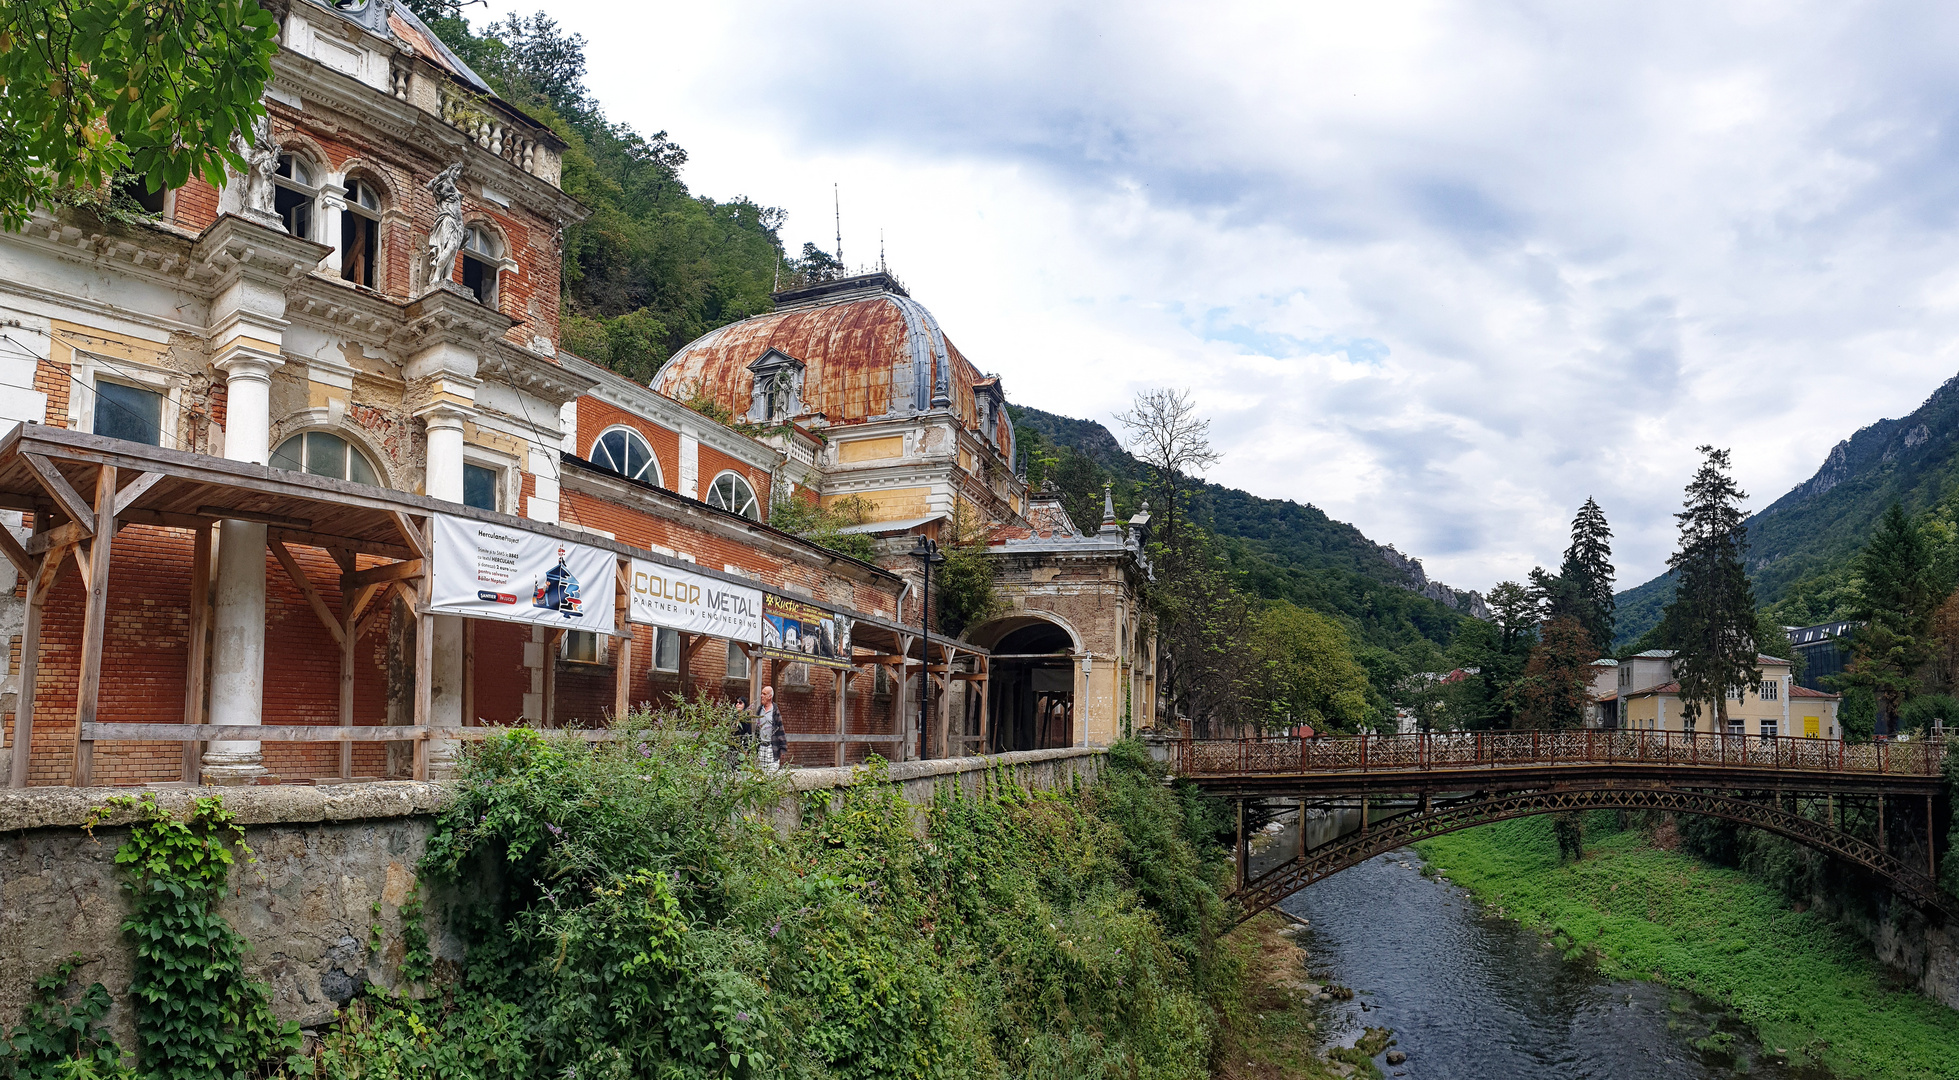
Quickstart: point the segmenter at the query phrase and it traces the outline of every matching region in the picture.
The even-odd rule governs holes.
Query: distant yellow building
[[[1842,738],[1837,718],[1839,696],[1795,685],[1790,661],[1761,655],[1756,659],[1762,680],[1758,691],[1731,690],[1728,697],[1726,734],[1771,737]],[[1717,720],[1703,704],[1700,717],[1687,721],[1679,683],[1672,677],[1673,652],[1652,649],[1617,665],[1618,690],[1595,699],[1602,714],[1616,715],[1622,728],[1636,731],[1717,734]]]

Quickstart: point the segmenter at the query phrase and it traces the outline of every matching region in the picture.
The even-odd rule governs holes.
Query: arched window
[[[382,206],[377,189],[365,179],[354,177],[346,182],[347,207],[341,214],[341,275],[343,279],[370,288],[377,287],[377,267]]]
[[[656,461],[650,446],[643,436],[630,428],[615,427],[601,434],[593,445],[590,460],[601,468],[626,478],[660,484],[660,479]]]
[[[752,520],[761,521],[760,508],[753,489],[743,478],[732,472],[724,472],[717,476],[709,487],[705,501],[712,506],[730,511]]]
[[[383,486],[377,470],[360,451],[338,436],[325,431],[313,431],[294,436],[284,441],[271,456],[269,464],[273,467],[375,486]]]
[[[492,231],[480,225],[471,225],[465,229],[463,246],[460,255],[463,285],[473,293],[480,303],[493,308],[497,307],[497,278],[503,252],[501,243]]]
[[[303,156],[290,152],[281,152],[275,173],[274,209],[282,219],[290,235],[311,240],[314,234],[314,206],[318,191],[318,172],[315,166]]]

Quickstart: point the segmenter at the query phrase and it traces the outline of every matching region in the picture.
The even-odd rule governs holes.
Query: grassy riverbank
[[[1663,848],[1642,830],[1611,831],[1611,813],[1593,814],[1584,859],[1561,864],[1550,817],[1529,818],[1456,833],[1419,845],[1424,858],[1491,908],[1551,935],[1575,959],[1589,954],[1610,977],[1653,979],[1720,1001],[1755,1029],[1765,1047],[1786,1049],[1792,1059],[1816,1061],[1841,1077],[1877,1080],[1948,1080],[1959,1075],[1959,1014],[1896,983],[1860,938],[1823,918],[1794,910],[1780,893],[1733,870],[1707,865],[1688,855]]]

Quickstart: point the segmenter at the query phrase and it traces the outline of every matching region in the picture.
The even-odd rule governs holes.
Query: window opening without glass
[[[464,463],[463,503],[471,507],[491,511],[499,510],[498,499],[499,475],[496,469]]]
[[[600,634],[590,631],[573,631],[566,631],[562,640],[562,658],[569,661],[596,664],[605,661],[605,650]]]
[[[148,213],[158,215],[164,213],[167,189],[161,188],[153,192],[149,190],[146,179],[140,175],[128,175],[119,180],[119,190]]]
[[[658,484],[658,477],[651,447],[642,435],[628,428],[614,428],[604,433],[594,442],[591,457],[592,462],[601,468],[627,478]]]
[[[731,472],[724,472],[715,478],[708,490],[706,501],[709,505],[724,509],[756,521],[761,521],[759,505],[753,490],[745,480]]]
[[[654,669],[664,672],[675,672],[679,670],[680,654],[680,636],[678,631],[668,628],[660,627],[655,630],[656,635],[654,655]]]
[[[94,434],[152,445],[161,445],[161,421],[163,398],[162,393],[99,379],[95,386],[93,428]]]
[[[342,252],[341,275],[343,279],[370,288],[377,288],[378,239],[380,228],[381,205],[376,189],[364,180],[355,177],[346,183],[347,209],[342,212],[341,237]]]
[[[313,227],[313,205],[317,190],[316,174],[311,164],[303,157],[290,153],[281,153],[274,177],[274,209],[281,218],[289,234],[304,239],[312,239]]]
[[[288,439],[272,454],[269,463],[272,467],[382,487],[377,471],[361,452],[339,437],[328,432],[308,432]]]
[[[460,255],[463,283],[479,302],[489,307],[497,307],[497,270],[501,255],[501,246],[490,231],[480,226],[469,226],[464,232],[464,243]]]
[[[748,655],[733,641],[727,643],[726,676],[730,679],[747,679],[749,675]]]

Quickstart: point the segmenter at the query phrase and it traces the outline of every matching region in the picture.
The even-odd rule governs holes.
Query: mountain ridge
[[[1370,643],[1390,645],[1398,632],[1409,631],[1444,646],[1462,617],[1489,617],[1482,595],[1429,579],[1419,559],[1369,539],[1353,525],[1334,520],[1314,505],[1286,499],[1269,499],[1207,481],[1196,482],[1191,509],[1222,541],[1227,555],[1253,592],[1266,599],[1285,599],[1362,626]],[[1073,449],[1116,478],[1134,485],[1146,478],[1148,469],[1100,422],[1069,417],[1026,406],[1014,406],[1015,423],[1032,429],[1054,446]],[[1387,590],[1408,595],[1399,602]]]
[[[1805,582],[1833,571],[1860,549],[1870,526],[1893,500],[1912,513],[1922,512],[1945,496],[1959,477],[1959,374],[1939,385],[1914,411],[1903,417],[1875,420],[1834,445],[1811,476],[1745,520],[1750,548],[1747,565],[1759,604],[1773,606],[1787,598]],[[1668,573],[1619,593],[1619,644],[1633,641],[1656,624],[1673,591]]]

